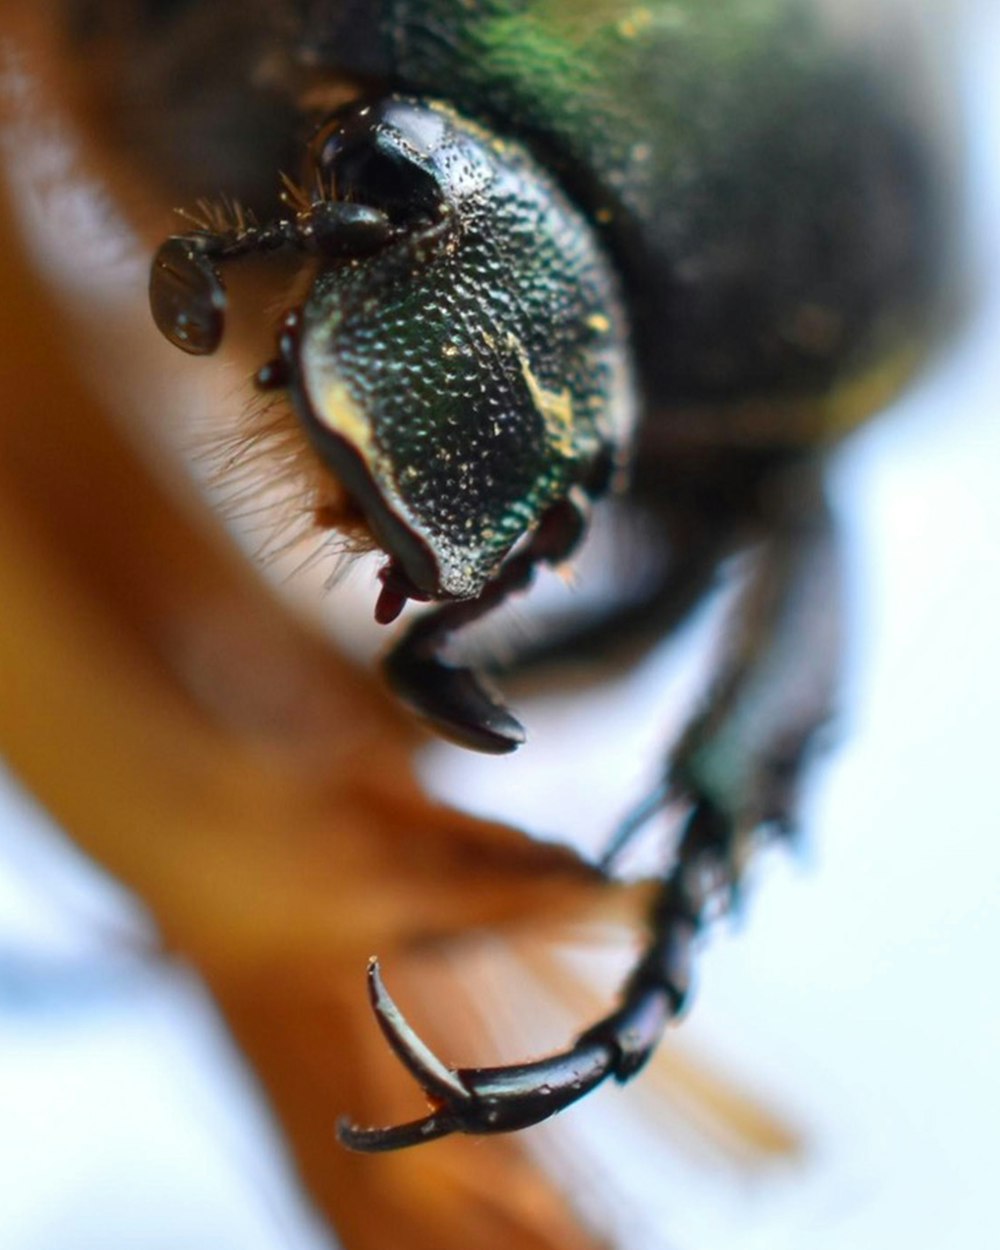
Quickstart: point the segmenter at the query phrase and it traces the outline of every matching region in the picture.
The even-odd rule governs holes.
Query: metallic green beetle
[[[615,1012],[586,1031],[563,1054],[511,1068],[449,1070],[411,1033],[372,965],[372,1001],[387,1039],[427,1092],[434,1109],[424,1120],[385,1130],[341,1125],[341,1140],[357,1149],[388,1150],[452,1133],[511,1131],[553,1114],[610,1076],[625,1081],[641,1067],[688,996],[693,948],[708,920],[736,892],[747,847],[760,831],[790,832],[805,754],[832,706],[837,656],[837,550],[819,474],[823,450],[886,402],[913,368],[941,313],[950,216],[935,95],[916,62],[858,44],[817,0],[303,0],[286,6],[284,34],[294,62],[358,85],[308,140],[302,183],[265,225],[243,215],[168,240],[157,253],[150,282],[154,318],[170,340],[195,354],[214,351],[223,333],[222,263],[247,253],[288,246],[311,256],[316,272],[306,299],[279,327],[277,356],[257,374],[260,387],[284,388],[316,453],[350,493],[387,556],[375,617],[388,624],[410,598],[438,604],[407,627],[385,662],[394,689],[442,732],[481,751],[508,752],[524,740],[521,726],[475,670],[443,658],[450,635],[529,583],[537,563],[563,561],[583,538],[592,502],[613,493],[643,515],[642,541],[655,547],[657,574],[596,622],[582,622],[538,654],[673,628],[704,595],[723,560],[737,550],[753,554],[726,651],[704,705],[668,757],[661,784],[622,825],[604,861],[609,870],[625,842],[669,801],[688,810],[676,858],[653,907],[648,943]]]

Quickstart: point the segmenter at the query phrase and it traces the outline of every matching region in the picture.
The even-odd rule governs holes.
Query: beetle
[[[839,34],[819,0],[369,0],[302,0],[284,10],[293,61],[353,87],[330,114],[314,119],[297,181],[285,178],[276,210],[265,220],[234,205],[208,209],[156,251],[149,284],[153,318],[171,343],[195,355],[214,352],[223,338],[227,296],[221,271],[242,256],[281,249],[302,254],[312,285],[277,328],[277,352],[255,375],[258,388],[284,392],[314,455],[346,490],[385,557],[374,616],[388,625],[410,599],[434,605],[408,623],[384,660],[390,686],[440,733],[476,750],[505,754],[523,742],[524,729],[475,666],[448,658],[450,637],[529,584],[538,565],[563,563],[580,547],[593,506],[611,496],[642,512],[659,560],[656,576],[596,621],[581,621],[522,662],[571,646],[584,651],[629,634],[669,634],[705,594],[734,551],[751,557],[729,638],[703,704],[665,759],[661,781],[621,825],[602,862],[610,873],[628,841],[669,802],[686,810],[674,863],[664,875],[650,916],[648,940],[613,1012],[586,1030],[563,1052],[528,1064],[449,1069],[419,1040],[386,991],[377,962],[368,969],[371,1002],[388,1042],[428,1095],[432,1111],[419,1121],[383,1129],[340,1124],[340,1141],[358,1150],[391,1150],[450,1134],[513,1131],[560,1111],[609,1077],[625,1082],[641,1068],[689,997],[693,952],[709,921],[737,895],[747,854],[763,834],[791,834],[804,764],[834,701],[838,647],[838,551],[822,480],[825,451],[886,403],[914,369],[941,319],[949,260],[949,205],[935,107],[912,62],[890,63]]]

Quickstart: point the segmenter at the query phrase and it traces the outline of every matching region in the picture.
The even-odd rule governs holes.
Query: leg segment
[[[640,593],[614,602],[600,615],[560,621],[542,637],[519,647],[510,658],[490,666],[494,671],[519,675],[550,669],[567,662],[575,666],[591,663],[605,668],[622,656],[632,657],[635,652],[655,644],[673,633],[710,590],[720,562],[731,544],[732,536],[712,533],[696,544],[679,549]]]
[[[667,1024],[680,1013],[688,993],[695,940],[715,910],[714,901],[719,889],[727,890],[728,857],[708,811],[693,812],[679,850],[677,865],[663,885],[651,917],[652,934],[645,953],[624,988],[620,1008],[581,1034],[568,1050],[535,1062],[494,1068],[448,1069],[413,1031],[384,988],[377,960],[369,966],[369,988],[375,1016],[390,1046],[420,1084],[434,1110],[421,1120],[383,1129],[362,1128],[342,1120],[338,1126],[338,1140],[350,1148],[371,1153],[408,1147],[454,1133],[482,1134],[515,1131],[541,1121],[573,1104],[610,1076],[623,1082],[637,1073],[656,1046]]]
[[[811,473],[788,473],[768,495],[763,536],[752,575],[741,598],[725,655],[707,700],[671,756],[664,783],[637,810],[628,828],[634,832],[668,800],[684,800],[689,808],[673,869],[664,877],[649,918],[649,936],[643,953],[623,988],[619,1008],[581,1034],[568,1050],[535,1062],[499,1068],[448,1069],[412,1031],[386,992],[375,963],[369,971],[373,1006],[386,1038],[427,1094],[433,1109],[425,1119],[393,1128],[365,1129],[342,1122],[338,1132],[344,1145],[366,1151],[392,1150],[456,1132],[480,1134],[515,1130],[540,1121],[572,1104],[605,1079],[628,1080],[645,1064],[669,1023],[681,1013],[691,988],[694,947],[711,921],[730,907],[738,893],[748,840],[764,826],[786,831],[793,821],[796,786],[810,741],[829,715],[837,666],[839,573],[835,537],[819,484]]]
[[[732,839],[744,839],[765,825],[789,834],[795,826],[797,789],[809,747],[818,731],[830,718],[836,689],[840,654],[840,565],[837,539],[816,472],[797,468],[776,479],[765,492],[762,540],[751,554],[753,565],[743,592],[735,605],[726,644],[707,697],[674,749],[661,783],[621,823],[601,861],[607,871],[630,840],[668,801],[710,806],[728,824]]]
[[[776,481],[769,492],[766,535],[754,555],[754,567],[734,613],[727,646],[708,697],[673,752],[667,774],[672,792],[714,807],[738,835],[751,834],[763,824],[790,831],[796,816],[796,789],[806,755],[817,730],[830,720],[839,675],[841,575],[839,545],[816,472],[797,470]]]

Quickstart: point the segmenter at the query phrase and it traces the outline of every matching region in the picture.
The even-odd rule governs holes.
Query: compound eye
[[[366,205],[384,212],[393,225],[404,227],[439,217],[444,199],[443,188],[429,164],[385,115],[384,110],[367,107],[329,124],[317,135],[312,147],[312,158],[324,183],[330,186],[335,199]]]

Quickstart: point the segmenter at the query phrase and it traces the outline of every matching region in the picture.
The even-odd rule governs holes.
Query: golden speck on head
[[[357,450],[367,464],[374,466],[378,463],[380,454],[368,417],[354,400],[345,384],[340,379],[328,382],[315,408],[319,420],[325,427],[341,436]]]
[[[567,387],[560,391],[554,391],[546,388],[535,375],[523,346],[513,335],[508,335],[508,344],[517,354],[522,374],[536,409],[542,417],[551,444],[560,455],[567,459],[576,459],[577,449],[573,443],[574,416],[571,390]]]

